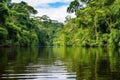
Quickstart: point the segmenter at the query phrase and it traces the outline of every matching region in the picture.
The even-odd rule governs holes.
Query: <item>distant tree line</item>
[[[36,13],[37,15],[37,10],[36,10],[31,6],[27,4],[28,3],[21,1],[23,2],[17,3],[12,3],[11,0],[0,0],[0,46],[33,46],[35,45],[40,46],[44,46],[48,45],[52,46],[53,44],[53,39],[55,36],[54,34],[61,30],[63,27],[63,23],[61,23],[55,20],[51,20],[47,15],[39,16],[35,16]]]

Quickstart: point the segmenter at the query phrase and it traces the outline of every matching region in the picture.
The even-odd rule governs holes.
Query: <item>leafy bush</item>
[[[4,28],[0,27],[0,43],[6,42],[4,41],[7,39],[8,31]]]
[[[120,30],[114,29],[113,28],[111,33],[110,33],[109,46],[119,46],[120,38]]]

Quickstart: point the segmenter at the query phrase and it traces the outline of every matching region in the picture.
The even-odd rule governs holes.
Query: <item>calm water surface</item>
[[[0,80],[120,80],[120,50],[103,49],[99,48],[95,49],[96,48],[91,48],[87,49],[83,48],[67,48],[63,47],[53,48],[48,47],[50,48],[0,48]]]

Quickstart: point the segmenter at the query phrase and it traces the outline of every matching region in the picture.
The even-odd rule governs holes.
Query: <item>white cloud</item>
[[[39,5],[42,4],[40,5],[45,4],[58,2],[71,2],[73,0],[11,0],[14,2],[19,2],[24,1],[33,6]]]
[[[69,15],[71,15],[66,12],[68,6],[66,5],[67,6],[63,6],[56,8],[52,8],[48,6],[48,3],[62,2],[66,2],[67,3],[73,1],[71,0],[12,0],[12,2],[19,2],[24,1],[28,3],[30,5],[34,7],[35,7],[35,8],[38,12],[37,16],[48,15],[51,19],[61,21],[59,22],[64,22],[66,16]],[[39,8],[41,7],[37,8],[36,6],[40,6],[44,8]],[[74,13],[73,15],[72,13],[71,17],[75,17]]]
[[[63,7],[55,8],[45,8],[37,9],[39,13],[36,15],[40,16],[44,15],[48,15],[51,19],[61,21],[59,22],[64,22],[66,16],[68,15],[71,15],[69,14],[66,12],[67,6],[61,6]],[[71,17],[75,17],[74,13],[73,15],[72,13],[71,16]]]

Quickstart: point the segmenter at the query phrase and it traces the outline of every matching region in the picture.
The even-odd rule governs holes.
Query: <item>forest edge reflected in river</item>
[[[81,48],[75,47],[77,48],[71,47],[48,47],[44,48],[0,48],[0,79],[7,80],[50,80],[93,80],[120,80],[120,76],[119,78],[120,72],[120,60],[119,56],[120,56],[119,52],[120,52],[119,50],[106,49],[102,48]]]

